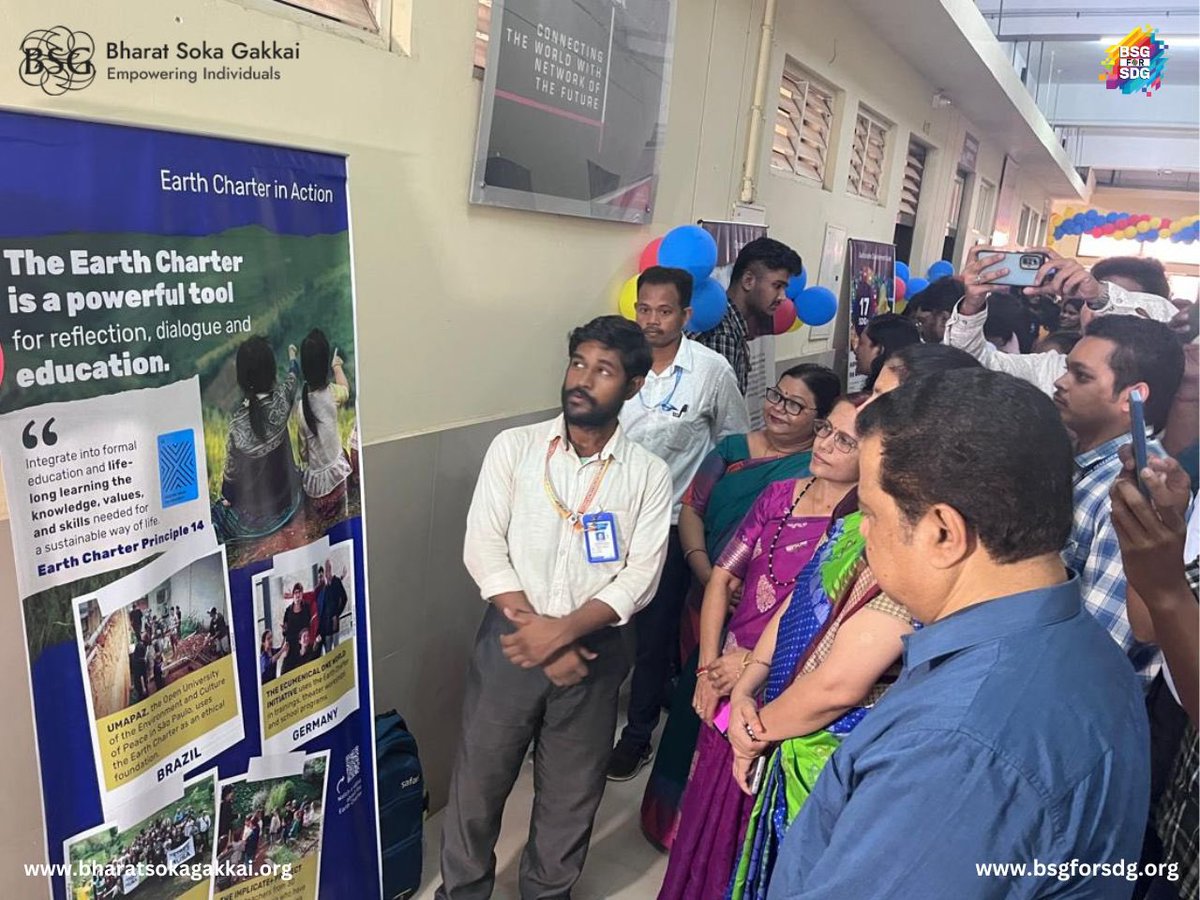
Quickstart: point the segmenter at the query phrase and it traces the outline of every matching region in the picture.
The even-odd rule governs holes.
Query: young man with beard
[[[552,421],[502,432],[488,448],[468,516],[463,561],[489,605],[478,633],[467,679],[461,743],[454,768],[443,833],[440,900],[491,897],[495,878],[495,847],[505,803],[531,741],[536,741],[534,803],[529,837],[519,869],[522,897],[568,897],[586,858],[593,820],[603,793],[620,686],[629,668],[617,626],[625,623],[654,596],[666,554],[672,492],[667,464],[623,435],[618,419],[622,405],[640,390],[652,360],[641,329],[616,315],[594,320],[570,334],[568,367],[561,391],[563,414]]]
[[[608,771],[610,780],[629,780],[651,757],[651,738],[658,721],[673,667],[678,665],[679,626],[691,574],[677,529],[684,494],[706,455],[726,436],[750,432],[749,417],[732,368],[721,355],[683,336],[691,311],[692,277],[686,270],[654,266],[644,271],[638,278],[637,321],[651,349],[652,363],[641,390],[621,408],[620,422],[626,437],[662,458],[670,469],[673,485],[673,500],[667,558],[656,595],[635,622],[637,646],[626,727],[614,748]]]
[[[724,356],[730,363],[737,377],[740,393],[746,394],[750,369],[749,340],[773,332],[773,315],[785,298],[789,278],[800,273],[803,264],[800,256],[786,244],[763,236],[744,245],[733,264],[727,295],[729,304],[725,315],[715,328],[696,336],[698,342]]]

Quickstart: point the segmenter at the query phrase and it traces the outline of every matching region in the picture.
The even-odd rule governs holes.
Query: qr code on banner
[[[195,434],[192,428],[159,435],[157,439],[161,502],[161,506],[165,509],[175,505],[197,499],[199,495],[199,488],[196,461]]]
[[[346,775],[346,780],[350,781],[359,776],[360,772],[360,754],[359,747],[356,746],[347,753],[345,761]]]

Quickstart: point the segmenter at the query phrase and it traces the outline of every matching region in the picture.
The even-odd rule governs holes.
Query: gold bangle
[[[746,667],[752,664],[758,664],[770,669],[770,663],[756,658],[752,658],[746,663]]]

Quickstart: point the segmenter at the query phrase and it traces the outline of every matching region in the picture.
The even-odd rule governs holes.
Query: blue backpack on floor
[[[403,719],[394,709],[376,716],[375,721],[378,782],[379,819],[383,864],[383,897],[387,900],[401,900],[414,894],[421,882],[423,844],[423,822],[428,803],[416,742]]]

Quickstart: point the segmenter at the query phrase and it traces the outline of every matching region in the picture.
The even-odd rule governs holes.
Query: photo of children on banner
[[[254,782],[242,781],[224,784],[221,789],[217,851],[218,873],[214,889],[219,892],[260,875],[274,873],[274,867],[290,864],[319,853],[324,805],[326,754],[306,761],[302,774]],[[234,870],[232,876],[220,872],[223,863],[225,869]]]
[[[209,863],[216,831],[215,780],[211,774],[185,788],[182,798],[124,832],[114,826],[94,832],[68,843],[65,857],[73,868],[69,883],[71,900],[106,900],[127,896],[143,900],[169,900],[191,894],[205,898],[208,893],[208,879],[194,880],[189,873],[190,867]],[[179,866],[178,874],[151,874],[145,869],[138,871],[138,867]]]
[[[257,584],[261,615],[259,666],[261,683],[265,685],[299,667],[315,661],[338,646],[343,636],[353,635],[353,605],[346,585],[350,561],[348,547],[334,546],[323,564],[314,565],[311,572],[304,575],[271,575]]]
[[[223,566],[219,554],[203,558],[119,610],[103,617],[95,597],[82,602],[78,608],[95,718],[101,719],[142,702],[179,679],[231,654],[229,614],[225,598]]]
[[[361,510],[354,458],[357,454],[357,430],[344,358],[321,329],[312,328],[298,345],[287,344],[287,369],[281,378],[273,343],[261,335],[249,337],[238,346],[234,362],[238,390],[221,442],[212,416],[206,416],[206,441],[213,499],[212,513],[219,540],[229,545],[232,569],[304,544]]]

